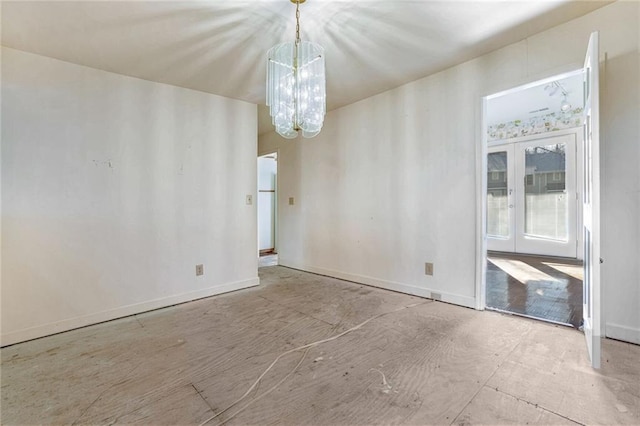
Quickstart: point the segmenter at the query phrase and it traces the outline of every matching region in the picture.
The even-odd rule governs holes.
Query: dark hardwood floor
[[[487,286],[486,307],[572,326],[577,328],[581,325],[583,296],[582,283],[583,274],[582,262],[572,259],[553,258],[505,253],[489,252],[487,266]]]

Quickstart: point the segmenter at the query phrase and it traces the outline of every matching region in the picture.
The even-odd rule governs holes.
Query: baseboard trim
[[[327,276],[370,286],[399,292],[407,294],[441,301],[475,309],[475,298],[463,296],[408,284],[380,279],[372,277],[355,274],[318,267],[289,261],[286,259],[279,259],[279,265],[295,269]]]
[[[615,339],[640,345],[640,329],[616,324],[612,323],[605,323],[605,336],[609,338]]]
[[[259,285],[260,281],[258,277],[219,285],[204,289],[170,296],[120,307],[96,313],[73,318],[2,334],[0,338],[0,346],[6,346],[71,330],[95,324],[174,305],[255,286]]]

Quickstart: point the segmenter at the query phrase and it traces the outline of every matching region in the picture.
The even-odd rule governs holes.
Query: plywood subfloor
[[[281,352],[340,333],[378,314],[390,312],[341,337],[303,352],[295,352],[282,358],[247,398],[208,424],[305,424],[320,425],[513,423],[518,424],[640,424],[640,346],[605,340],[603,368],[597,372],[589,367],[582,334],[571,329],[491,312],[480,312],[275,266],[260,269],[261,287],[205,299],[8,347],[2,350],[2,424],[102,424],[125,423],[166,424],[199,424],[236,401]],[[270,394],[262,395],[288,375]]]

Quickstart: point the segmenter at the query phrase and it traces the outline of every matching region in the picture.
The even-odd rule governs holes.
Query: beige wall
[[[640,233],[638,223],[640,216],[640,129],[639,29],[640,2],[618,2],[512,45],[428,77],[328,113],[322,133],[314,139],[286,141],[272,132],[259,138],[259,152],[279,149],[279,251],[281,264],[419,295],[432,296],[467,306],[475,306],[477,219],[477,158],[481,137],[481,96],[582,67],[590,32],[600,30],[602,79],[601,84],[602,238],[604,319],[607,336],[640,343]],[[424,262],[434,262],[435,276],[424,276]],[[297,203],[291,207],[287,202],[293,195]]]
[[[256,191],[256,105],[217,96],[122,76],[11,49],[2,48],[2,345],[180,302],[258,284],[255,206],[245,205],[245,196]],[[195,264],[204,264],[205,276],[195,277]]]

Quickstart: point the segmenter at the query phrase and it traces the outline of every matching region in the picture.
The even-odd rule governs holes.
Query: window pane
[[[565,187],[566,157],[566,144],[557,144],[542,146],[530,147],[525,149],[525,234],[536,237],[567,241],[568,235],[568,201]]]
[[[495,237],[509,238],[509,222],[507,168],[507,152],[488,153],[487,203],[487,235]]]

